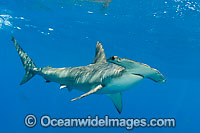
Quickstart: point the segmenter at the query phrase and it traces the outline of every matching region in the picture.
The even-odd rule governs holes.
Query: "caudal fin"
[[[12,39],[12,40],[20,57],[22,63],[26,72],[25,75],[20,84],[21,85],[25,83],[31,79],[35,74],[35,70],[37,70],[36,66],[30,57],[25,52],[20,46],[17,42],[13,36]]]

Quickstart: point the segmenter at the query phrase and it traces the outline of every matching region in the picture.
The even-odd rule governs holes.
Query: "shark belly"
[[[103,89],[98,91],[97,93],[102,94],[109,94],[121,92],[131,88],[141,81],[142,79],[143,81],[143,77],[138,75],[136,75],[129,73],[125,73],[121,76],[113,79],[111,81],[107,83]]]

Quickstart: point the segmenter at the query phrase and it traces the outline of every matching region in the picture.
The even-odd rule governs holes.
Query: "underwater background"
[[[0,69],[1,73],[0,80],[1,84],[0,89],[0,132],[10,133],[17,132],[28,132],[32,133],[39,132],[113,132],[120,133],[124,132],[147,133],[179,133],[200,133],[200,76],[200,4],[200,0],[4,0],[0,0]],[[67,89],[59,90],[59,85],[55,83],[45,83],[45,80],[38,76],[36,76],[27,83],[21,86],[19,84],[23,77],[25,72],[15,48],[11,41],[12,34],[22,47],[29,55],[38,67],[44,67],[48,65],[52,67],[68,67],[88,65],[94,60],[96,42],[100,41],[104,47],[107,58],[115,55],[124,58],[130,59],[147,64],[154,68],[158,69],[167,79],[167,83],[157,83],[150,80],[146,79],[133,88],[122,93],[123,105],[122,113],[118,114],[112,102],[107,96],[101,95],[92,95],[74,102],[69,102],[72,99],[84,93],[76,90],[69,93]],[[176,128],[156,128],[135,128],[131,131],[124,128],[57,128],[50,127],[46,128],[37,125],[33,128],[29,128],[24,125],[24,117],[28,114],[33,114],[37,117],[47,114],[52,117],[59,118],[86,118],[89,114],[93,117],[97,115],[103,118],[106,114],[111,118],[176,118]]]

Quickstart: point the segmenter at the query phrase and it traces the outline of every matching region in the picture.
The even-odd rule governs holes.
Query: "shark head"
[[[127,70],[126,71],[136,75],[139,75],[145,78],[148,78],[154,80],[156,82],[165,82],[166,80],[162,74],[156,69],[152,68],[149,66],[145,64],[141,63],[128,59],[122,58],[117,57],[119,56],[113,56],[108,59],[107,58],[107,62],[113,63],[123,67]]]
[[[127,60],[129,59],[120,58],[117,56],[114,56],[110,57],[108,60],[107,58],[107,62],[113,63],[121,66],[127,69],[129,67],[131,67],[131,63],[132,65],[131,61]],[[128,64],[129,64],[129,65],[128,66]]]
[[[137,67],[137,65],[144,65],[148,66],[145,64],[143,64],[132,60],[123,58],[119,58],[118,56],[114,56],[110,57],[108,60],[107,58],[107,62],[113,63],[123,67],[126,69],[133,69]]]

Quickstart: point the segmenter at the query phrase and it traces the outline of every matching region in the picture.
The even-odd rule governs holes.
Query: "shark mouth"
[[[140,77],[144,78],[144,76],[140,74],[131,73],[134,75],[140,76]]]

